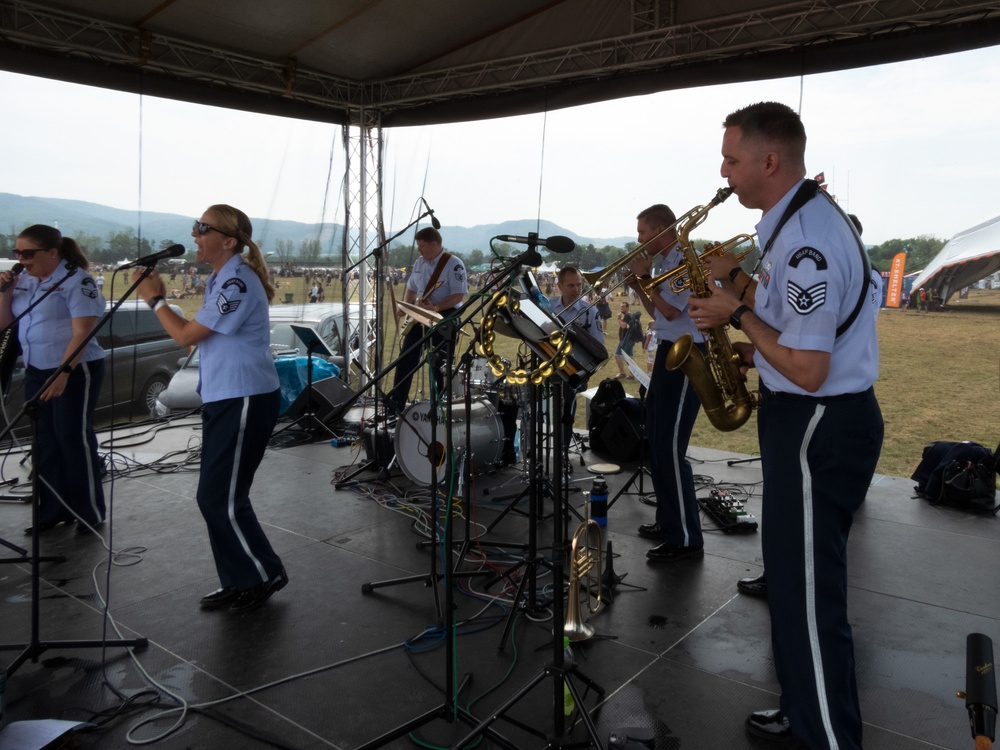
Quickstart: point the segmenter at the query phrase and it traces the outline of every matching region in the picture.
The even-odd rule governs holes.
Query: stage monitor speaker
[[[340,419],[346,409],[346,405],[354,399],[356,393],[341,380],[337,377],[331,377],[313,383],[311,391],[304,390],[289,407],[285,416],[293,420],[299,418],[311,408],[313,413],[323,424],[328,425]]]

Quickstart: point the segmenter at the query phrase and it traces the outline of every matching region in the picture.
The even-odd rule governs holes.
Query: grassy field
[[[1000,290],[972,290],[969,300],[953,300],[948,311],[931,314],[885,309],[878,318],[881,364],[880,376],[876,389],[886,423],[886,437],[878,468],[879,473],[908,477],[918,464],[924,444],[937,440],[972,440],[994,448],[1000,439],[998,398],[1000,394]],[[735,433],[722,433],[714,429],[701,414],[692,436],[692,445],[750,454],[758,452],[755,417]],[[295,303],[307,301],[307,281],[302,278],[284,280],[275,297],[277,305],[291,292]],[[508,359],[515,353],[518,341],[498,336],[497,352]],[[612,358],[590,380],[592,386],[618,373]],[[385,357],[394,357],[399,345],[390,322],[385,342]],[[326,301],[341,300],[339,283],[326,290]],[[196,300],[178,301],[190,316],[201,304]],[[622,381],[628,393],[638,395],[636,381]],[[585,409],[579,408],[576,427],[585,428]],[[644,362],[645,353],[637,346],[635,361]],[[617,333],[608,327],[608,342],[617,341]],[[617,311],[619,301],[616,297],[611,309]]]

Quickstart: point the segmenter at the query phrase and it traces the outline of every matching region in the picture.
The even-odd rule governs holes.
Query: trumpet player
[[[798,741],[813,749],[861,750],[862,724],[855,674],[852,632],[847,617],[847,543],[853,515],[863,501],[876,467],[885,428],[873,388],[879,366],[875,321],[877,301],[872,299],[867,255],[848,216],[813,181],[804,180],[806,132],[798,114],[783,104],[764,102],[731,113],[724,122],[721,173],[744,206],[764,212],[756,228],[762,247],[759,283],[721,263],[714,270],[725,286],[691,302],[689,314],[700,329],[730,325],[745,332],[751,343],[733,343],[742,360],[759,369],[762,400],[757,423],[763,471],[762,545],[775,667],[782,691],[778,709],[754,712],[746,718],[747,733],[774,741]]]
[[[653,317],[653,330],[657,340],[656,355],[645,402],[645,425],[651,452],[651,474],[656,500],[655,522],[641,525],[637,531],[641,537],[656,540],[660,543],[646,552],[651,562],[671,562],[703,556],[703,538],[691,466],[686,457],[689,440],[700,406],[698,398],[686,375],[680,370],[669,372],[666,367],[666,355],[673,342],[684,333],[690,333],[702,347],[703,337],[686,313],[690,290],[675,294],[668,290],[654,290],[651,296],[642,291],[639,280],[677,266],[683,259],[683,254],[676,248],[675,213],[665,204],[656,204],[642,211],[637,217],[637,238],[640,243],[649,243],[649,248],[632,259],[627,283],[636,293],[647,313]]]

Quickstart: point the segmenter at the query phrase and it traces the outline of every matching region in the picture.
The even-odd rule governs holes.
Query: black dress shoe
[[[671,562],[691,558],[701,558],[703,555],[703,547],[689,547],[673,545],[667,543],[663,543],[647,551],[646,555],[648,559],[654,562]]]
[[[649,524],[643,524],[638,529],[638,533],[640,537],[651,539],[662,539],[666,537],[667,531],[661,527],[660,527],[658,523],[653,523]]]
[[[229,608],[231,612],[240,613],[252,611],[264,603],[273,594],[285,587],[289,580],[286,572],[283,568],[278,574],[267,582],[239,592],[233,600]]]
[[[202,597],[200,601],[200,606],[204,609],[215,609],[230,605],[240,592],[232,587],[222,587]]]
[[[753,596],[762,597],[767,597],[767,583],[765,573],[757,577],[749,577],[738,580],[737,585],[737,589],[742,593]]]
[[[776,743],[793,743],[797,742],[791,730],[787,717],[778,709],[753,712],[747,716],[746,725],[747,734]]]

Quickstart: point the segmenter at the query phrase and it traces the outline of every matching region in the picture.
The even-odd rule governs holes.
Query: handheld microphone
[[[434,212],[426,201],[422,196],[420,201],[422,201],[427,211],[431,218],[432,227],[436,230],[440,230],[441,226],[440,222],[434,214]]]
[[[13,265],[10,270],[11,274],[11,278],[7,281],[0,285],[0,293],[6,292],[14,283],[24,268],[23,264],[18,262]]]
[[[549,251],[560,254],[573,252],[576,246],[574,241],[570,237],[556,235],[548,238],[539,238],[529,235],[528,237],[509,235],[501,235],[494,238],[504,242],[523,244],[531,244],[542,247],[546,247]]]
[[[175,244],[167,248],[156,253],[150,254],[117,267],[119,271],[139,267],[145,267],[154,266],[161,260],[185,255],[186,249],[182,244]]]

